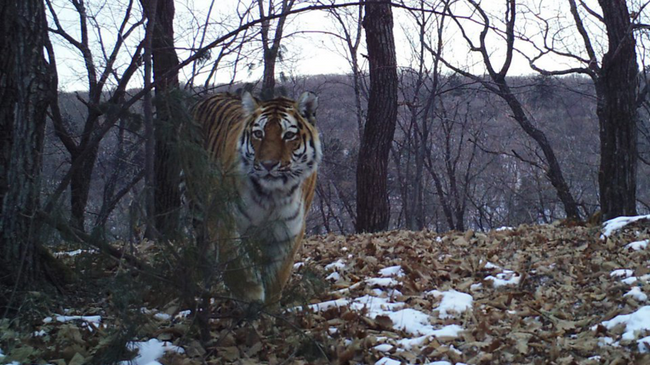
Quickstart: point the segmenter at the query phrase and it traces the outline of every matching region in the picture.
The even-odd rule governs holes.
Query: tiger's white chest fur
[[[240,237],[259,230],[256,238],[263,244],[286,244],[293,240],[302,232],[305,214],[304,204],[300,185],[286,191],[275,191],[269,192],[260,190],[251,179],[245,178],[241,183],[239,190],[240,200],[237,210],[236,221]],[[260,235],[261,231],[266,233]]]

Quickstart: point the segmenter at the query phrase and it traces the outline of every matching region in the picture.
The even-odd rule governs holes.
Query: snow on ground
[[[638,348],[640,353],[650,353],[650,336],[649,336],[638,340]]]
[[[331,271],[335,270],[344,269],[346,265],[345,266],[345,262],[341,259],[338,260],[326,266],[325,267],[326,270],[330,270]]]
[[[303,283],[305,262],[330,286],[324,292],[307,298],[307,302],[288,302],[284,313],[289,321],[308,318],[288,329],[279,329],[285,320],[255,327],[241,327],[242,333],[229,337],[229,350],[242,358],[267,355],[283,346],[291,350],[284,355],[292,355],[307,333],[333,349],[361,346],[351,363],[385,365],[412,364],[459,365],[464,363],[503,364],[544,362],[590,364],[613,359],[626,363],[650,353],[650,306],[648,302],[650,267],[647,250],[650,240],[648,229],[625,226],[650,216],[624,217],[606,222],[600,231],[591,227],[573,227],[571,231],[554,225],[504,229],[487,232],[459,232],[442,235],[425,232],[386,232],[373,235],[329,236],[308,239],[294,267],[293,285]],[[183,343],[181,339],[165,333],[169,337],[129,343],[129,348],[138,350],[137,358],[120,364],[157,365],[166,352],[184,353],[183,348],[175,346],[168,339]],[[79,321],[105,326],[111,316],[52,315],[31,335],[40,341],[52,334],[47,331],[66,322]],[[187,327],[189,311],[175,312],[143,309],[142,313],[159,320],[154,325]],[[237,342],[242,339],[248,342],[253,331],[263,338],[263,349],[251,356],[251,345]],[[264,333],[264,328],[273,328],[273,334]],[[336,351],[327,360],[336,361]],[[222,327],[229,334],[233,327]]]
[[[422,311],[407,307],[406,302],[393,300],[382,290],[375,290],[373,295],[365,295],[351,300],[347,299],[340,299],[322,302],[310,305],[310,309],[315,312],[328,310],[334,308],[346,308],[361,313],[371,319],[389,319],[393,328],[404,333],[404,337],[392,341],[392,344],[384,343],[374,347],[377,352],[391,352],[396,346],[397,352],[414,351],[434,338],[447,339],[457,338],[464,329],[458,324],[440,325],[433,325],[432,316]],[[432,313],[436,313],[439,318],[443,319],[452,318],[466,311],[471,310],[472,302],[472,296],[455,290],[443,291],[433,290],[426,293],[435,298],[441,298],[440,303]],[[388,288],[400,285],[400,282],[392,277],[400,278],[406,276],[400,266],[392,266],[379,270],[380,278],[368,278],[364,280],[367,285]],[[400,364],[401,362],[385,356],[375,364]],[[327,268],[340,267],[340,262],[336,262],[325,266]]]
[[[62,257],[66,256],[69,257],[73,257],[83,253],[98,253],[98,251],[96,250],[87,250],[77,249],[77,250],[61,252],[55,252],[52,254],[56,257]]]
[[[630,296],[631,297],[638,301],[646,301],[648,298],[646,294],[642,292],[641,288],[637,286],[638,287],[632,287],[630,291],[625,294],[624,297]]]
[[[647,240],[635,241],[630,243],[625,246],[627,248],[632,250],[639,251],[647,248],[649,243],[650,243],[650,240],[646,239]]]
[[[101,323],[101,316],[97,315],[91,316],[77,316],[79,315],[72,316],[58,315],[54,317],[47,317],[43,319],[43,323],[48,324],[54,321],[59,322],[80,321],[87,322],[91,323],[96,326]]]
[[[496,277],[491,275],[484,278],[487,281],[491,281],[494,288],[505,286],[515,285],[519,284],[521,278],[520,275],[513,271],[509,270],[504,270],[503,272],[496,275]]]
[[[437,290],[433,290],[426,293],[427,295],[431,295],[437,298],[442,297],[442,299],[438,307],[433,310],[438,313],[438,317],[443,319],[448,318],[453,318],[462,313],[472,308],[473,297],[471,295],[453,290],[442,292]]]
[[[643,219],[650,219],[650,215],[643,215],[641,216],[623,216],[612,219],[607,221],[603,223],[603,232],[601,237],[604,238],[608,237],[614,232],[619,230],[627,225]]]
[[[386,336],[368,348],[381,355],[372,362],[378,364],[461,364],[460,359],[481,363],[504,363],[504,357],[498,362],[490,361],[492,354],[476,355],[476,349],[498,348],[502,352],[506,337],[520,355],[534,351],[549,354],[541,349],[556,346],[565,349],[577,349],[585,361],[597,362],[611,355],[611,351],[635,351],[626,345],[631,341],[640,353],[650,352],[650,314],[648,309],[634,307],[635,303],[647,303],[650,262],[626,261],[615,254],[636,255],[650,244],[646,230],[625,228],[628,224],[650,218],[649,216],[623,218],[605,223],[601,231],[608,241],[601,243],[600,231],[587,240],[580,236],[592,231],[586,227],[577,227],[578,235],[565,238],[559,225],[524,228],[505,228],[488,232],[463,232],[453,235],[418,238],[418,244],[409,245],[408,233],[398,233],[397,237],[384,234],[383,238],[360,236],[357,243],[349,238],[340,241],[356,259],[344,261],[334,253],[322,265],[328,271],[340,272],[340,283],[350,285],[347,289],[335,291],[341,297],[313,304],[310,308],[319,314],[336,308],[344,312],[347,308],[371,319],[389,318],[391,326],[399,336]],[[502,335],[497,339],[490,336],[475,341],[477,347],[470,346],[467,339],[477,336],[476,324],[466,318],[472,318],[479,323],[493,323],[486,328],[492,336]],[[631,285],[623,292],[591,285],[608,276],[612,285]],[[582,309],[595,311],[591,320],[595,320],[606,330],[590,331]],[[442,350],[432,357],[410,357],[405,355],[431,351],[434,341]],[[425,290],[409,283],[414,278],[433,284]],[[618,305],[619,314],[606,321],[605,313],[616,313],[616,303],[622,301],[629,305]],[[387,296],[389,289],[397,287],[404,295],[395,297]],[[520,299],[532,294],[533,301],[521,307]],[[361,247],[367,248],[372,257],[365,261]],[[365,269],[377,266],[378,278]],[[505,319],[507,323],[497,332],[495,326]],[[542,341],[545,329],[554,334]],[[410,249],[425,242],[422,251]],[[474,310],[472,316],[463,316],[464,312]],[[345,331],[338,330],[336,336],[345,336]],[[349,296],[360,291],[366,295]],[[434,249],[426,250],[428,241]],[[628,240],[630,233],[638,238]],[[429,281],[427,273],[431,273],[433,280]],[[467,276],[455,276],[463,271]],[[474,269],[465,272],[461,267]],[[639,264],[648,268],[639,270]]]
[[[602,325],[609,329],[621,324],[625,325],[625,331],[622,336],[622,340],[630,341],[635,340],[638,335],[641,331],[650,331],[650,306],[644,306],[633,313],[625,315],[619,315],[610,320],[602,322]]]
[[[185,353],[183,349],[177,346],[172,345],[170,342],[164,341],[160,341],[156,339],[149,339],[151,340],[140,342],[130,342],[127,346],[129,350],[137,350],[138,354],[135,358],[129,361],[123,361],[118,364],[123,365],[161,365],[157,360],[163,356],[167,352]]]
[[[384,269],[379,270],[379,274],[383,277],[391,277],[395,276],[398,277],[402,277],[405,275],[404,271],[400,265],[395,265],[397,266],[393,266],[382,268]]]

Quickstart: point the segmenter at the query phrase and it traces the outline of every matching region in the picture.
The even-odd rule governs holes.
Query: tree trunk
[[[156,18],[152,40],[153,74],[155,84],[157,117],[155,121],[155,161],[154,165],[155,177],[155,188],[154,193],[155,199],[155,224],[157,231],[165,237],[171,238],[178,232],[179,224],[179,212],[181,203],[179,186],[180,166],[179,159],[176,155],[178,141],[177,137],[178,127],[181,121],[174,117],[174,110],[178,110],[177,102],[179,97],[173,92],[178,91],[179,84],[177,67],[179,62],[174,45],[174,33],[173,22],[175,9],[173,0],[157,0]]]
[[[393,18],[390,4],[372,0],[365,4],[365,14],[363,25],[365,29],[368,54],[370,85],[370,91],[367,118],[359,152],[357,171],[357,215],[356,228],[357,232],[375,232],[388,229],[390,214],[390,207],[387,188],[387,169],[389,153],[395,131],[397,115],[397,76],[395,46],[393,34]]]
[[[261,94],[260,95],[263,100],[269,100],[274,98],[275,92],[275,68],[277,56],[277,50],[272,48],[264,51],[264,65]]]
[[[82,159],[81,166],[73,174],[70,182],[71,202],[71,224],[76,228],[85,232],[85,210],[87,205],[92,177],[95,163],[98,153],[98,144],[90,149],[89,154]],[[77,148],[71,155],[71,162],[74,163],[78,158],[83,148]]]
[[[580,215],[578,206],[563,175],[561,168],[554,151],[544,132],[534,126],[525,114],[523,107],[510,88],[504,79],[497,79],[493,80],[497,85],[499,91],[498,95],[506,101],[513,113],[513,117],[528,136],[529,136],[535,141],[542,151],[548,166],[546,170],[546,174],[556,191],[558,196],[564,207],[567,218],[574,219],[579,219]]]
[[[636,215],[637,124],[638,116],[636,107],[638,66],[636,61],[635,42],[630,21],[630,15],[625,0],[599,0],[608,36],[608,52],[603,56],[601,68],[596,84],[598,100],[597,109],[600,129],[601,155],[599,174],[600,202],[603,219],[610,219],[624,215]]]
[[[145,34],[143,59],[144,67],[144,87],[148,90],[143,97],[143,115],[145,131],[145,187],[144,191],[145,197],[146,225],[147,225],[145,236],[150,239],[154,239],[157,235],[155,227],[155,153],[155,133],[154,128],[152,98],[150,90],[152,79],[152,58],[153,36],[156,19],[157,4],[157,0],[141,0],[147,19],[146,34]]]
[[[1,204],[0,227],[0,265],[2,272],[0,276],[17,287],[19,283],[28,284],[39,278],[40,267],[38,257],[37,224],[33,218],[39,205],[40,177],[44,131],[46,122],[46,112],[49,102],[46,90],[50,80],[47,73],[47,65],[44,55],[44,46],[47,35],[47,23],[42,0],[4,0],[0,6],[0,25],[2,32],[0,39],[0,139],[2,137],[0,161],[0,198]]]
[[[280,47],[283,36],[284,26],[287,18],[286,13],[290,11],[294,4],[295,0],[282,0],[280,15],[277,21],[277,25],[272,40],[270,37],[270,20],[266,20],[262,21],[261,38],[262,36],[263,56],[264,66],[262,82],[261,99],[268,100],[275,98],[275,69],[279,55]],[[273,0],[269,1],[268,13],[264,11],[264,0],[259,0],[258,5],[259,13],[261,18],[274,15],[274,4]]]

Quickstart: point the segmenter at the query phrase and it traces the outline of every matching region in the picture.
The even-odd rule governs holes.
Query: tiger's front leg
[[[223,274],[224,282],[235,299],[249,303],[259,302],[263,303],[267,301],[262,276],[261,268],[255,257],[255,252],[247,249],[246,245],[240,238],[229,244],[222,245],[220,252],[220,260],[224,265],[225,269]]]
[[[283,290],[290,278],[293,267],[295,255],[300,247],[304,231],[304,227],[298,234],[287,239],[267,243],[262,251],[264,256],[262,266],[262,277],[265,293],[267,303],[275,303],[280,301]]]

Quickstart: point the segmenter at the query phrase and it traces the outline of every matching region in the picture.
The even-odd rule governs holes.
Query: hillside
[[[211,324],[213,346],[203,349],[188,328],[191,320],[183,309],[174,304],[146,310],[138,335],[149,358],[136,358],[135,364],[148,364],[168,350],[158,361],[163,364],[460,364],[650,364],[650,306],[646,295],[650,292],[650,220],[645,217],[637,220],[617,220],[603,227],[559,224],[506,228],[485,232],[455,232],[445,233],[399,231],[349,236],[317,236],[307,239],[295,266],[295,272],[286,294],[287,303],[280,309],[268,309],[258,316],[235,319],[228,317],[217,319],[227,306],[218,306]],[[39,350],[40,358],[51,363],[79,364],[100,352],[107,341],[102,337],[118,318],[105,304],[96,303],[69,310],[66,315],[96,315],[85,319],[50,316],[44,323],[36,323],[33,338],[10,344],[5,334],[0,342],[0,348],[16,359],[17,349],[33,349],[31,361]]]

